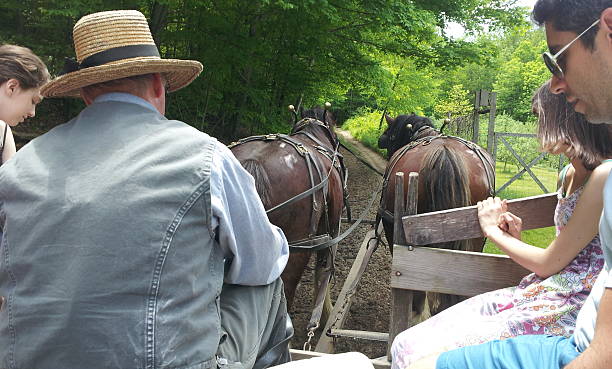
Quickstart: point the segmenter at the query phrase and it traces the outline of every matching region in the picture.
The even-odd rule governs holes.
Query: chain
[[[315,334],[316,329],[320,328],[318,322],[316,325],[308,329],[307,337],[308,337],[307,341],[304,343],[303,348],[304,351],[312,351],[312,346],[311,341]]]

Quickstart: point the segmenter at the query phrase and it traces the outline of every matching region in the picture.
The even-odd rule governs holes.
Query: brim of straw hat
[[[168,92],[174,92],[190,84],[204,69],[199,61],[171,59],[163,59],[156,57],[138,57],[109,63],[102,65],[83,69],[60,76],[44,85],[41,89],[41,95],[45,97],[80,97],[80,89],[90,85],[138,75],[157,73],[163,74],[168,84]]]

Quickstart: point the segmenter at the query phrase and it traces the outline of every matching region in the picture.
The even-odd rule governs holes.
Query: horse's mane
[[[399,115],[395,120],[393,130],[397,132],[401,130],[405,130],[405,135],[403,136],[404,140],[401,140],[401,147],[407,144],[413,134],[423,127],[427,126],[435,129],[436,128],[433,122],[429,118],[413,114],[409,115]],[[411,129],[406,128],[408,124],[412,125]],[[401,137],[397,135],[398,139]]]
[[[430,127],[435,129],[435,125],[429,118],[413,114],[408,115],[400,115],[395,118],[393,126],[390,127],[386,133],[389,137],[395,137],[389,143],[388,151],[390,156],[400,148],[410,143],[414,134],[423,127]],[[406,127],[410,124],[411,128]]]
[[[302,118],[311,118],[316,119],[322,122],[326,123],[331,126],[335,126],[336,122],[334,114],[328,110],[325,114],[325,109],[317,106],[303,111],[301,113]]]

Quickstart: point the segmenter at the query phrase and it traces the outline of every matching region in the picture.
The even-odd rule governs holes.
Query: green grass
[[[544,193],[527,172],[522,177],[513,182],[510,186],[497,195],[502,198],[511,199],[536,195]],[[546,248],[555,237],[555,227],[544,228],[526,231],[522,232],[522,240],[527,243],[536,246]],[[545,186],[549,192],[554,192],[556,188],[557,174],[556,170],[549,168],[536,167],[531,169]],[[496,168],[496,188],[499,188],[517,173],[517,168],[513,165],[507,165],[505,172],[503,163],[497,163]],[[487,241],[483,250],[487,253],[502,254],[495,244],[488,240]]]

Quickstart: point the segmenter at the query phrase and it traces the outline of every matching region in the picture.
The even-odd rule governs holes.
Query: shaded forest
[[[204,64],[204,72],[191,86],[172,95],[169,100],[168,117],[182,120],[227,142],[238,137],[265,132],[286,132],[291,124],[286,105],[291,104],[308,107],[330,101],[340,122],[367,112],[386,110],[395,113],[415,112],[439,118],[449,113],[462,115],[469,107],[473,89],[484,88],[498,91],[499,109],[517,119],[527,120],[529,108],[524,106],[534,88],[547,77],[537,56],[544,45],[542,35],[529,24],[527,9],[515,7],[515,0],[423,0],[401,1],[375,0],[260,0],[248,1],[226,0],[72,0],[4,0],[0,6],[3,21],[0,25],[0,42],[28,46],[44,59],[53,75],[61,70],[66,57],[74,57],[72,42],[72,26],[82,15],[98,11],[117,9],[136,9],[145,13],[163,58],[197,59]],[[74,99],[47,99],[39,107],[37,117],[17,130],[22,136],[35,135],[69,119],[83,107],[82,103]],[[451,22],[459,24],[466,30],[463,37],[450,37],[446,26]]]

